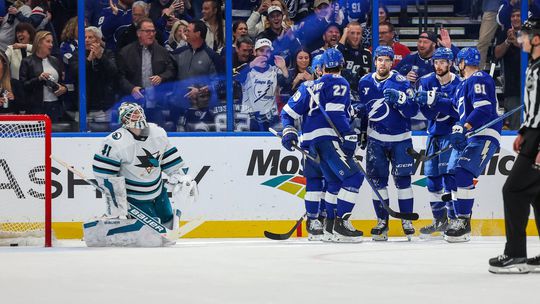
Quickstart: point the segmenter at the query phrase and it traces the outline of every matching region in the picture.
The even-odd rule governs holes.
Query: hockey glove
[[[420,91],[416,93],[415,100],[417,104],[423,107],[424,106],[433,107],[437,102],[439,98],[443,97],[443,94],[434,90],[430,90],[432,91]]]
[[[298,142],[298,134],[297,130],[293,127],[292,126],[288,126],[283,130],[282,135],[282,141],[281,141],[284,148],[290,151],[293,151],[293,145],[296,145]]]
[[[407,99],[407,95],[403,92],[393,89],[385,89],[383,93],[385,100],[391,105],[402,105],[406,103]]]
[[[451,135],[450,136],[450,142],[455,149],[461,152],[462,151],[466,148],[467,144],[467,138],[465,134],[465,128],[459,123],[457,123],[457,124],[453,126]]]
[[[191,203],[197,201],[199,194],[197,182],[189,175],[172,174],[167,183],[167,188],[172,192],[174,201],[178,201],[184,203],[186,202]]]
[[[365,104],[359,103],[357,103],[352,105],[354,112],[354,116],[360,118],[364,117],[366,114],[366,109]]]
[[[344,141],[343,142],[341,146],[342,149],[345,154],[350,157],[354,156],[355,152],[358,142],[358,135],[354,133],[347,135],[343,136]]]

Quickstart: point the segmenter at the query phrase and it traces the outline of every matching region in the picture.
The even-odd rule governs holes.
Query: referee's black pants
[[[538,143],[538,132],[526,132],[523,137],[524,141],[521,151],[526,153],[521,153],[517,156],[512,169],[503,187],[504,212],[505,216],[506,236],[507,240],[504,253],[511,257],[527,257],[526,238],[526,229],[528,222],[531,204],[533,206],[536,224],[538,231],[540,231],[540,171],[533,169],[532,166],[534,163],[536,154],[532,151],[537,151]]]

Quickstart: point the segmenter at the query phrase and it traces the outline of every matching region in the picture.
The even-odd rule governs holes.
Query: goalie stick
[[[162,225],[157,221],[153,220],[153,218],[149,216],[144,212],[138,208],[128,203],[128,212],[132,217],[148,227],[158,233],[163,237],[170,240],[175,238],[171,236],[176,233]],[[73,173],[78,176],[83,180],[104,194],[106,193],[104,189],[95,182],[88,179],[84,174],[57,157],[51,154],[50,157],[55,161]]]
[[[408,220],[418,220],[419,216],[417,213],[404,213],[398,212],[390,208],[390,207],[384,200],[379,192],[376,188],[373,182],[367,175],[364,169],[361,164],[357,159],[353,157],[354,161],[361,172],[377,197],[381,203],[382,207],[387,211],[389,215],[395,218],[403,219]],[[321,107],[317,96],[315,96],[311,88],[306,88],[308,92],[317,105],[324,117],[327,122],[335,132],[341,143],[343,143],[344,139],[335,125],[332,121],[325,109]]]
[[[479,133],[485,129],[490,127],[495,124],[503,120],[523,108],[523,104],[507,112],[495,119],[487,123],[481,127],[465,135],[469,138]],[[442,149],[430,155],[425,155],[418,152],[411,148],[408,149],[407,152],[410,156],[425,162],[435,158],[440,155],[452,149],[454,147],[450,144]]]

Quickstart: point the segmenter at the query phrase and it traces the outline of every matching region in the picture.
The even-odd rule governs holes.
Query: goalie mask
[[[148,127],[145,116],[143,108],[138,104],[130,102],[125,102],[120,105],[119,110],[119,123],[121,123],[123,128],[130,129],[128,128],[140,129],[144,129]]]

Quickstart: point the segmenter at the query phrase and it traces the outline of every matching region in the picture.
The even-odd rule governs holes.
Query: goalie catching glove
[[[192,203],[197,201],[199,194],[197,182],[189,175],[184,175],[179,173],[175,173],[170,176],[167,182],[167,189],[172,192],[173,196],[173,201],[177,202],[186,203],[184,202]]]

